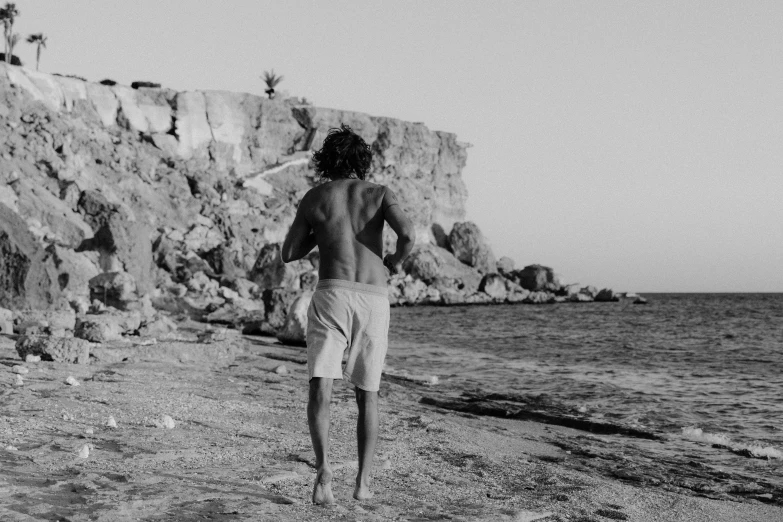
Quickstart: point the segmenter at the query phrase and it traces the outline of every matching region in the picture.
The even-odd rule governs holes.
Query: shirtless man
[[[319,280],[308,313],[307,344],[308,350],[309,398],[307,410],[308,422],[315,455],[317,472],[312,499],[314,504],[331,504],[335,502],[331,488],[332,474],[328,458],[330,415],[329,410],[333,380],[344,378],[354,385],[359,414],[357,430],[359,465],[353,497],[358,500],[371,499],[370,480],[378,429],[378,393],[383,363],[386,354],[389,319],[389,308],[386,267],[392,274],[398,272],[404,259],[410,254],[414,241],[414,228],[400,206],[396,195],[389,188],[363,180],[371,164],[372,152],[362,138],[345,125],[330,130],[321,150],[315,153],[313,159],[315,170],[329,182],[312,189],[303,197],[282,249],[282,258],[285,263],[305,257],[316,245],[320,251]],[[386,221],[398,236],[396,251],[383,257],[382,233]],[[343,371],[342,358],[347,351],[347,361]]]

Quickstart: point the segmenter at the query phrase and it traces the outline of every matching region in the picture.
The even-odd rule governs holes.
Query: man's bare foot
[[[331,489],[332,473],[331,469],[327,468],[319,470],[316,476],[312,498],[313,504],[320,505],[331,505],[336,503]]]
[[[353,494],[353,498],[360,501],[364,500],[368,500],[374,497],[374,493],[370,490],[369,485],[363,485],[357,484]]]

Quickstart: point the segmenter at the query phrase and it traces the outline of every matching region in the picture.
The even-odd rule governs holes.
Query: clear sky
[[[783,1],[641,1],[396,1],[94,0],[17,0],[19,33],[44,32],[50,38],[41,60],[41,71],[77,74],[94,81],[109,77],[127,85],[134,80],[152,80],[178,90],[215,89],[263,93],[262,72],[271,69],[285,77],[279,89],[319,105],[423,122],[431,129],[450,131],[471,145],[464,177],[469,191],[468,218],[480,225],[498,257],[508,255],[520,266],[535,263],[551,266],[568,281],[630,291],[783,291]],[[34,67],[34,47],[20,42],[18,55]]]

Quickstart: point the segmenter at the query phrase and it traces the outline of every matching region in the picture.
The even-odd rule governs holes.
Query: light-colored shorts
[[[318,282],[308,310],[307,340],[308,368],[309,379],[320,377],[336,379],[344,378],[358,388],[368,391],[378,391],[385,357],[387,352],[390,309],[387,289],[383,287],[335,279],[326,279]],[[344,371],[342,365],[343,356],[347,349],[347,358]]]

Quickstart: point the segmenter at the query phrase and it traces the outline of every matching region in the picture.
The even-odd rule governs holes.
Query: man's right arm
[[[409,255],[414,245],[415,231],[412,223],[400,206],[397,196],[391,189],[385,188],[382,204],[382,208],[385,220],[397,235],[397,241],[396,250],[393,254],[389,254],[384,257],[384,265],[389,269],[392,274],[398,273],[401,269],[401,264]]]

